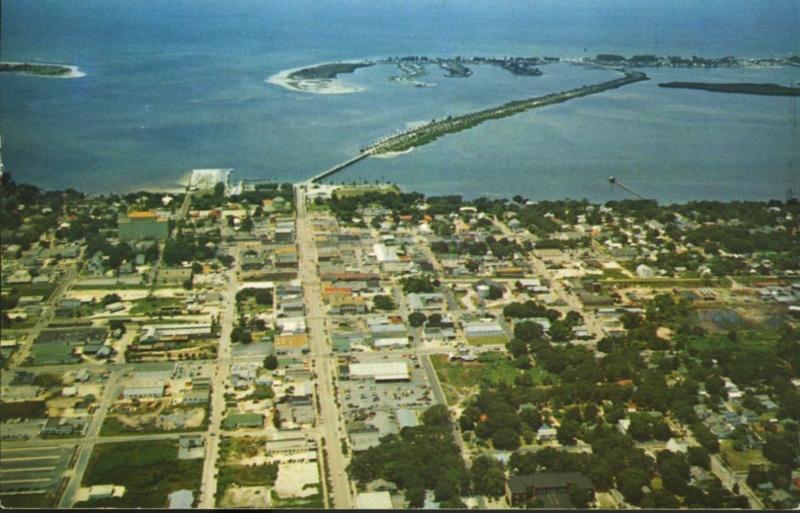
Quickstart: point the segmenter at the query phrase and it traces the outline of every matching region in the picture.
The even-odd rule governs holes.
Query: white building
[[[371,378],[377,381],[406,381],[410,379],[410,376],[407,363],[402,361],[394,362],[353,363],[349,365],[349,374],[352,379],[366,379]]]
[[[390,492],[386,491],[380,492],[364,492],[357,495],[356,500],[356,509],[393,509]]]

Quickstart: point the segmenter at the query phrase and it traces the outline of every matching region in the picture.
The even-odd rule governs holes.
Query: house
[[[518,506],[534,499],[540,499],[546,507],[565,508],[573,507],[567,493],[567,486],[572,485],[588,490],[592,489],[591,481],[582,474],[575,472],[539,472],[541,473],[518,475],[509,477],[506,483],[506,497],[510,506]]]
[[[537,431],[537,436],[536,434],[537,441],[547,441],[555,439],[557,435],[557,429],[553,427],[546,423],[543,423]]]

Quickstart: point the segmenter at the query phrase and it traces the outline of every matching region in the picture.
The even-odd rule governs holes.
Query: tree
[[[203,265],[199,262],[193,262],[191,267],[193,275],[194,274],[199,274],[203,272]]]
[[[273,425],[276,429],[280,429],[282,420],[281,418],[280,411],[276,408],[274,409],[273,410],[273,417],[272,419]]]
[[[542,338],[543,334],[543,329],[541,325],[535,322],[528,321],[526,322],[520,322],[515,325],[514,330],[514,336],[524,342],[529,343]]]
[[[519,436],[515,430],[509,427],[502,427],[493,433],[491,437],[492,443],[495,449],[502,450],[516,450],[519,446]]]
[[[506,345],[507,349],[511,355],[515,358],[526,357],[528,354],[528,348],[525,342],[517,338],[513,338]]]
[[[409,503],[409,507],[414,508],[422,508],[424,505],[425,496],[425,492],[424,488],[420,487],[414,487],[412,488],[408,488],[405,492],[405,498]]]
[[[104,296],[102,300],[102,305],[107,306],[111,304],[120,302],[123,300],[122,299],[119,295],[115,293],[111,293]]]
[[[268,355],[264,360],[264,367],[269,370],[273,370],[277,369],[278,365],[278,360],[276,356],[274,355]]]
[[[592,501],[593,497],[592,489],[583,488],[578,486],[573,483],[569,483],[567,486],[567,493],[574,507],[578,509],[587,509]]]
[[[575,420],[565,419],[557,429],[557,440],[563,445],[575,445],[580,426]]]
[[[691,465],[698,466],[707,470],[710,469],[710,456],[708,452],[705,448],[701,447],[689,447],[687,453],[687,457],[688,461]]]
[[[389,296],[383,295],[376,295],[373,300],[375,308],[379,310],[392,310],[396,308],[394,301]]]
[[[644,494],[641,487],[649,484],[649,477],[647,473],[640,469],[636,468],[625,468],[617,477],[617,487],[627,501],[635,505],[640,503]]]
[[[432,406],[423,412],[422,418],[423,422],[426,426],[446,426],[450,424],[450,413],[447,407],[440,404]]]
[[[768,434],[765,442],[762,448],[762,453],[766,459],[774,463],[784,465],[793,466],[796,455],[796,449],[782,437]]]
[[[541,426],[543,422],[541,415],[535,408],[523,408],[519,414],[519,418],[523,423],[527,424],[530,428],[534,430],[538,430]]]
[[[408,315],[408,319],[410,326],[415,327],[419,327],[423,325],[427,319],[424,313],[418,312],[413,312]]]
[[[473,461],[472,467],[470,470],[470,474],[473,486],[473,490],[476,494],[489,496],[493,498],[501,497],[504,493],[505,481],[504,466],[501,462],[485,455],[481,455]]]

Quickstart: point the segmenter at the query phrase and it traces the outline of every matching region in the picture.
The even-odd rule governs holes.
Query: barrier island
[[[776,96],[800,96],[800,88],[796,87],[788,87],[776,84],[768,83],[714,83],[692,82],[670,82],[666,83],[659,83],[658,87],[703,90],[713,92],[731,93],[761,95]]]
[[[491,108],[458,116],[449,116],[443,120],[434,120],[424,125],[380,141],[362,150],[362,152],[374,155],[391,152],[400,152],[415,147],[430,143],[447,134],[461,131],[473,127],[491,119],[497,119],[520,113],[532,109],[563,102],[617,88],[640,81],[649,80],[648,76],[642,72],[622,71],[623,77],[597,84],[532,98],[510,102]]]

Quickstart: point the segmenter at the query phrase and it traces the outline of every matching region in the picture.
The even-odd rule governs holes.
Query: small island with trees
[[[71,66],[58,64],[49,64],[22,62],[0,62],[0,72],[6,72],[21,73],[29,75],[48,77],[69,78],[84,76],[75,66]]]
[[[328,63],[310,67],[304,68],[289,74],[287,78],[295,80],[329,80],[337,78],[338,75],[354,73],[357,69],[372,66],[372,62],[359,62],[355,63]]]
[[[666,83],[658,83],[659,87],[703,90],[713,92],[748,94],[776,96],[800,96],[800,88],[796,87],[790,87],[769,83],[714,83],[692,82],[670,82]]]

